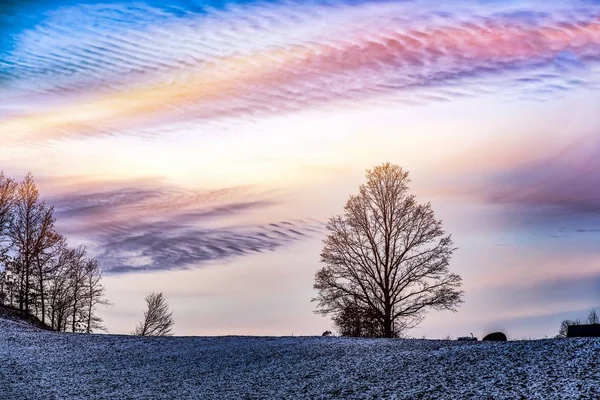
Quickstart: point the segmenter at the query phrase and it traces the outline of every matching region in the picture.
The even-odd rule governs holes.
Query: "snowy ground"
[[[0,320],[0,396],[1,400],[24,399],[246,399],[418,399],[422,398],[473,399],[600,399],[600,339],[555,339],[494,343],[421,340],[365,340],[334,338],[287,337],[283,338],[233,337],[202,338],[198,337],[140,338],[127,336],[60,334],[42,331],[14,321]]]

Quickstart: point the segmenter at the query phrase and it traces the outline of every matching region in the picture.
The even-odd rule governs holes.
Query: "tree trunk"
[[[75,300],[73,307],[72,324],[72,332],[75,332],[76,324],[76,317],[77,303]]]
[[[44,290],[44,284],[43,279],[41,275],[41,270],[40,272],[40,277],[39,281],[40,287],[41,309],[42,318],[41,319],[42,323],[46,324],[45,323],[45,309]]]
[[[62,308],[58,310],[57,317],[57,331],[60,332],[63,330],[64,325],[63,321],[64,317],[64,311]]]
[[[92,309],[93,305],[91,297],[89,301],[87,320],[87,324],[86,333],[91,333],[91,329],[92,311],[93,311]]]
[[[392,328],[392,322],[390,318],[386,316],[386,318],[384,322],[384,334],[386,338],[393,338],[394,336],[394,331]]]
[[[30,280],[29,267],[27,264],[25,274],[25,310],[28,315],[29,313],[29,292]]]
[[[72,332],[75,332],[76,324],[76,316],[78,301],[77,294],[79,289],[76,285],[74,292],[73,308],[72,319]]]
[[[23,311],[24,301],[23,289],[24,287],[24,274],[22,270],[21,272],[19,290],[19,307],[20,311]]]
[[[384,322],[384,337],[387,338],[392,338],[393,336],[393,322],[391,316],[391,311],[392,310],[387,307],[386,308],[383,324]]]
[[[55,306],[52,306],[51,319],[51,325],[52,329],[56,329],[55,324]]]

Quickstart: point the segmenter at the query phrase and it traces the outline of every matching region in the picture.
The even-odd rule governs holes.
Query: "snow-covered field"
[[[555,339],[495,343],[418,340],[369,340],[311,337],[195,337],[141,338],[128,336],[60,334],[42,331],[14,321],[0,320],[0,400],[20,399],[270,399],[419,399],[423,398],[448,399],[600,399],[600,339]]]

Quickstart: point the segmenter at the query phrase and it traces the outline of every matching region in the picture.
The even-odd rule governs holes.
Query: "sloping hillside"
[[[5,305],[0,305],[0,319],[19,322],[23,323],[45,330],[52,330],[50,327],[43,323],[36,317],[18,309],[19,308],[12,307]]]
[[[446,398],[451,399],[495,398],[508,399],[596,399],[600,397],[600,339],[555,339],[501,343],[468,343],[452,341],[414,340],[366,340],[312,337],[277,338],[245,337],[196,337],[142,338],[126,336],[65,334],[43,331],[10,321],[1,321],[0,326],[0,391],[3,399],[309,399],[380,399]]]

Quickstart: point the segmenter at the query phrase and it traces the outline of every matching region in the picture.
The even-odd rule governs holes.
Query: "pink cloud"
[[[268,19],[260,19],[256,37],[233,37],[242,42],[226,45],[219,36],[229,37],[232,22],[245,26],[245,20],[234,13],[228,26],[216,23],[213,38],[223,49],[220,55],[198,44],[189,47],[185,62],[172,60],[162,66],[150,62],[148,52],[159,58],[181,57],[151,46],[141,56],[131,45],[115,54],[110,46],[101,49],[106,58],[116,57],[115,66],[136,65],[125,73],[128,79],[99,80],[83,71],[88,54],[74,56],[84,66],[75,66],[71,83],[57,85],[44,94],[15,90],[10,97],[26,96],[34,104],[38,98],[60,96],[62,104],[25,113],[14,114],[0,121],[0,129],[15,140],[54,139],[77,135],[94,135],[125,131],[175,121],[208,121],[284,113],[339,102],[354,103],[387,96],[429,99],[440,97],[436,91],[446,87],[460,86],[464,95],[475,95],[479,90],[468,85],[471,80],[484,76],[499,76],[495,88],[517,85],[543,96],[582,84],[565,78],[564,74],[537,74],[533,72],[560,61],[561,65],[596,64],[600,59],[600,10],[592,6],[584,13],[565,16],[563,9],[551,10],[544,14],[530,13],[527,18],[517,15],[473,11],[449,13],[449,18],[433,18],[412,23],[408,18],[399,18],[403,11],[423,17],[411,6],[389,5],[376,9],[366,7],[363,22],[356,17],[362,6],[340,6],[340,16],[329,20],[323,17],[323,25],[316,34],[301,36],[295,23],[278,24],[273,32]],[[144,44],[176,42],[182,38],[161,30],[159,36],[150,29],[144,33]],[[281,38],[265,46],[258,40],[267,40],[264,31]],[[178,31],[178,23],[187,28],[190,20],[172,20],[173,33]],[[194,27],[200,31],[209,20],[199,20]],[[94,34],[88,34],[81,40],[95,42]],[[32,33],[32,37],[46,34],[41,31]],[[45,49],[39,46],[33,50],[43,53]],[[123,34],[130,34],[136,38],[134,29]],[[266,11],[255,7],[257,15]],[[19,67],[18,51],[14,56]],[[124,50],[130,57],[122,57]]]

